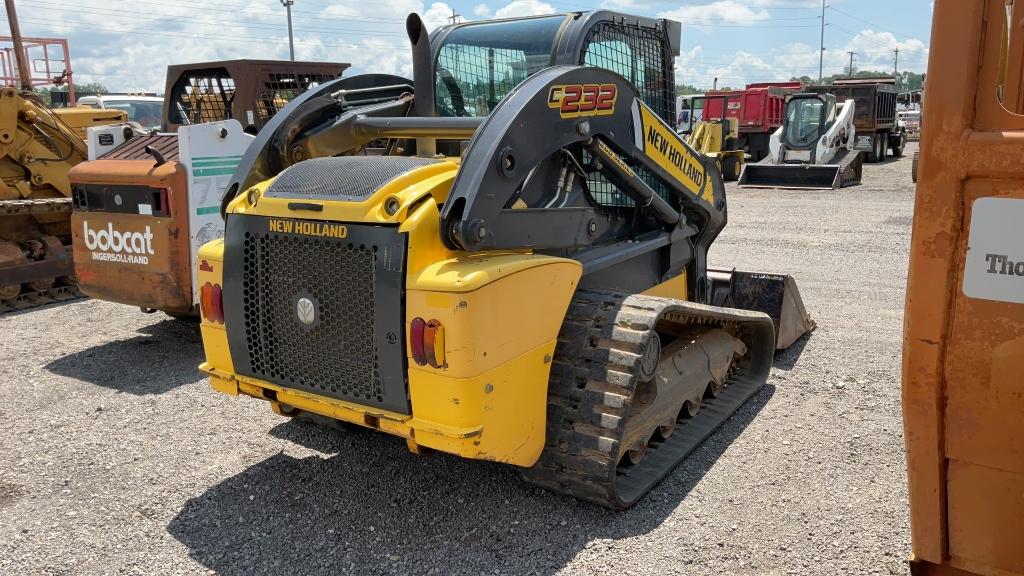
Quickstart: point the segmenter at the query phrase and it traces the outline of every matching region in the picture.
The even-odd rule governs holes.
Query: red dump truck
[[[726,108],[724,116],[737,118],[739,137],[738,145],[748,152],[752,161],[757,162],[769,153],[768,145],[770,136],[782,123],[786,95],[801,91],[804,85],[799,81],[792,82],[772,82],[748,84],[744,90],[722,91],[713,91],[706,94],[709,98],[704,103],[703,118],[709,120],[723,118],[723,102]],[[711,98],[713,95],[726,98]]]

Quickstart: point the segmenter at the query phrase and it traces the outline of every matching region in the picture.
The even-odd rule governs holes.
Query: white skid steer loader
[[[741,187],[810,189],[833,189],[858,183],[861,179],[862,163],[860,152],[853,149],[856,135],[853,122],[855,105],[852,99],[837,105],[835,96],[830,94],[802,93],[788,96],[783,123],[772,135],[769,144],[770,154],[759,162],[746,164],[738,182]]]

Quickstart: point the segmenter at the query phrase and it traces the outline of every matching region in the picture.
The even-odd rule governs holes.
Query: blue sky
[[[677,62],[677,82],[709,87],[717,77],[720,86],[789,78],[795,75],[817,76],[821,0],[692,0],[681,2],[634,0],[504,0],[425,2],[418,0],[295,0],[293,16],[298,59],[353,63],[353,72],[411,73],[403,25],[405,15],[414,10],[424,15],[428,26],[441,26],[454,12],[466,20],[606,8],[644,15],[672,18],[683,22],[683,53]],[[279,0],[227,0],[223,2],[192,0],[16,0],[24,35],[69,38],[76,82],[100,81],[112,90],[162,91],[167,64],[236,58],[288,58],[285,12]],[[824,75],[842,72],[849,61],[848,51],[855,51],[855,69],[893,69],[893,49],[899,48],[900,69],[920,72],[926,69],[932,3],[927,0],[826,0]]]

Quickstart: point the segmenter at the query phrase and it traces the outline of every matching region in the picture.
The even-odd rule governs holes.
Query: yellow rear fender
[[[420,204],[399,229],[409,234],[406,281],[406,320],[408,379],[417,444],[469,457],[501,461],[523,466],[533,465],[544,445],[548,377],[557,336],[583,267],[575,260],[533,254],[529,251],[493,253],[472,253],[448,250],[440,240],[440,215],[436,202]],[[412,322],[418,320],[443,327],[443,350],[432,358],[443,359],[435,365],[418,363],[413,350]],[[443,430],[479,430],[479,436],[464,439],[451,436]]]
[[[209,311],[200,309],[201,321],[200,326],[206,358],[200,369],[215,369],[232,374],[234,369],[228,346],[227,334],[223,322],[219,322],[209,319]],[[224,243],[223,239],[217,239],[203,245],[200,249],[198,255],[198,284],[201,294],[205,285],[223,287],[223,279]]]

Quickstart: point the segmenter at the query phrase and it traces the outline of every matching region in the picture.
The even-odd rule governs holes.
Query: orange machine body
[[[225,187],[254,136],[245,133],[237,120],[180,126],[175,133],[136,134],[117,126],[89,128],[89,153],[95,160],[78,164],[70,174],[73,201],[72,230],[73,258],[81,292],[92,297],[135,306],[147,311],[163,311],[175,316],[198,314],[197,257],[200,246],[223,235],[224,223],[220,215],[220,202]]]
[[[905,319],[902,393],[908,470],[914,574],[970,574],[1004,576],[1024,574],[1024,373],[1024,177],[1024,2],[1000,0],[937,0],[935,4],[912,238]]]
[[[180,314],[191,313],[193,307],[187,194],[188,176],[185,167],[174,159],[154,168],[154,159],[142,159],[93,161],[81,164],[71,174],[76,196],[72,224],[75,269],[81,291],[90,297]]]

